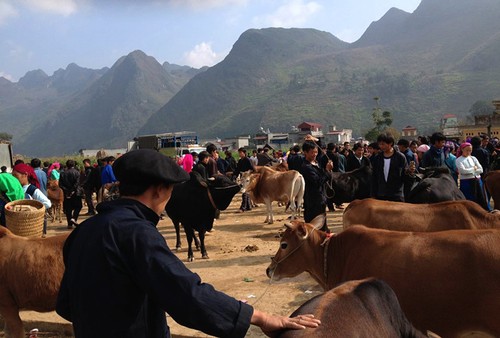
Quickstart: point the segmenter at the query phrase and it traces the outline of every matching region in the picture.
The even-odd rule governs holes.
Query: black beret
[[[158,183],[162,182],[168,184],[183,182],[189,180],[190,176],[186,171],[176,164],[173,160],[162,154],[152,149],[141,149],[128,152],[118,158],[113,164],[113,171],[118,181],[133,184],[143,184]]]

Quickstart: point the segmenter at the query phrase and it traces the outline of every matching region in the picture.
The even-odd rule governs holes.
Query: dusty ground
[[[238,193],[227,210],[222,212],[214,227],[215,231],[205,238],[209,259],[201,259],[201,253],[195,252],[195,262],[187,262],[187,244],[184,234],[182,235],[183,247],[176,255],[193,271],[200,275],[204,282],[212,284],[218,289],[238,299],[245,300],[257,309],[277,314],[287,315],[307,300],[321,292],[316,282],[306,274],[291,279],[270,283],[265,273],[271,258],[279,247],[279,233],[289,214],[284,214],[284,208],[273,205],[275,212],[275,223],[271,225],[264,224],[265,209],[263,205],[249,212],[237,213],[241,200]],[[54,312],[44,314],[28,311],[20,313],[27,330],[37,327],[40,331],[39,337],[71,337],[71,325]],[[173,337],[210,337],[203,333],[180,326],[171,317],[167,318]],[[175,249],[175,233],[171,220],[167,217],[159,223],[159,229],[166,239],[169,246]],[[342,210],[328,214],[328,224],[334,232],[340,231]],[[49,236],[68,231],[65,226],[58,223],[49,223]],[[252,327],[246,337],[265,337],[258,328]],[[0,338],[4,334],[0,332]]]

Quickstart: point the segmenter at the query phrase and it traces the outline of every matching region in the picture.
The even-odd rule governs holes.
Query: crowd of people
[[[101,200],[104,188],[109,189],[116,181],[112,167],[114,156],[99,159],[93,166],[90,159],[84,159],[82,168],[77,168],[75,160],[69,160],[63,165],[57,162],[52,163],[44,162],[42,167],[41,159],[33,158],[28,164],[21,160],[16,161],[10,174],[5,168],[0,175],[0,225],[7,226],[3,209],[7,203],[17,200],[26,199],[33,199],[42,203],[48,212],[51,206],[50,193],[51,188],[61,189],[64,195],[63,206],[68,228],[72,229],[78,225],[78,219],[83,206],[84,199],[88,208],[87,216],[96,215],[95,206],[96,202],[93,196],[97,196],[97,200]],[[46,234],[46,220],[43,233]]]
[[[232,151],[227,150],[223,152],[224,158],[214,144],[208,144],[205,151],[197,153],[184,150],[181,157],[176,158],[177,164],[188,173],[195,171],[208,181],[213,180],[216,175],[225,175],[235,180],[241,172],[254,171],[256,166],[268,166],[286,163],[288,169],[300,171],[306,180],[305,215],[309,221],[326,205],[327,209],[332,211],[336,208],[325,198],[324,185],[326,171],[339,172],[349,172],[364,166],[370,166],[372,170],[372,197],[386,200],[403,201],[411,186],[407,177],[423,171],[427,168],[446,168],[466,197],[482,205],[485,209],[490,210],[489,197],[483,185],[483,179],[489,170],[500,170],[500,143],[497,138],[491,139],[485,135],[473,137],[460,144],[452,140],[447,140],[443,134],[435,133],[429,138],[422,136],[410,141],[402,138],[396,141],[390,134],[381,134],[374,143],[360,143],[324,144],[310,136],[301,145],[294,145],[287,151],[273,150],[268,147],[258,148],[247,153],[248,149],[242,148],[238,149],[238,159],[234,159]],[[68,228],[73,228],[78,225],[83,199],[88,207],[87,215],[91,216],[96,214],[95,208],[96,200],[101,201],[111,195],[117,180],[113,171],[113,163],[117,158],[110,156],[92,163],[90,159],[84,159],[81,167],[77,169],[75,161],[69,160],[63,165],[57,162],[52,163],[44,162],[43,167],[40,159],[34,158],[27,164],[20,160],[16,162],[11,174],[4,167],[0,176],[0,210],[10,201],[26,198],[38,200],[49,210],[51,203],[48,194],[48,187],[55,185],[62,189],[65,197],[63,206]],[[252,204],[248,193],[243,193],[240,212],[252,210]],[[3,210],[0,214],[0,224],[6,225]]]
[[[234,179],[244,171],[254,171],[256,166],[268,166],[286,163],[289,170],[298,170],[304,177],[306,184],[304,200],[304,218],[307,223],[327,209],[332,211],[336,208],[326,196],[325,183],[329,178],[328,172],[349,172],[368,165],[372,169],[371,186],[371,196],[376,199],[403,202],[415,183],[416,174],[424,172],[428,168],[442,168],[448,172],[460,188],[466,198],[479,204],[486,210],[490,210],[489,197],[483,183],[483,176],[491,169],[495,170],[500,169],[500,142],[496,139],[491,140],[485,135],[474,137],[460,144],[452,140],[447,140],[442,133],[437,132],[428,137],[420,136],[417,140],[396,139],[389,133],[381,133],[374,143],[356,143],[352,145],[348,142],[339,145],[331,143],[324,144],[308,134],[302,145],[294,145],[286,152],[266,147],[255,149],[249,157],[245,148],[238,149],[239,161],[234,160],[230,151],[225,151],[225,160],[220,156],[214,144],[207,145],[207,151],[191,154],[195,159],[193,168],[208,180],[215,175],[226,175]],[[251,210],[253,206],[248,193],[243,193],[240,212]],[[178,162],[181,166],[186,161],[181,158]],[[329,230],[325,223],[322,230]],[[196,161],[197,155],[201,161]]]
[[[217,336],[244,336],[250,324],[258,325],[268,335],[284,328],[301,329],[318,326],[320,322],[308,315],[291,318],[276,316],[259,311],[216,290],[189,270],[170,250],[156,226],[172,193],[174,184],[188,180],[192,171],[210,183],[219,174],[235,179],[243,172],[254,171],[255,167],[283,163],[302,174],[306,183],[304,201],[304,218],[307,223],[335,206],[329,205],[324,189],[330,172],[348,172],[364,167],[372,167],[371,193],[374,198],[391,201],[404,201],[406,179],[427,168],[445,167],[454,178],[467,199],[477,202],[489,211],[489,200],[481,179],[491,169],[500,169],[499,157],[500,147],[498,140],[490,140],[485,136],[472,138],[460,144],[448,140],[440,133],[434,133],[429,139],[422,137],[415,141],[397,140],[389,133],[381,133],[375,142],[367,144],[362,143],[324,144],[308,134],[301,146],[295,145],[286,152],[272,150],[268,148],[257,149],[250,154],[243,148],[238,149],[238,161],[229,150],[221,157],[216,146],[210,143],[200,154],[185,152],[176,162],[153,150],[134,150],[116,159],[111,156],[93,163],[87,158],[79,169],[74,160],[68,160],[63,166],[59,163],[43,163],[34,157],[29,164],[17,160],[10,174],[3,170],[0,176],[0,225],[7,226],[2,208],[10,201],[28,198],[38,200],[48,209],[51,205],[47,187],[56,183],[64,193],[64,209],[68,228],[76,228],[65,243],[64,252],[65,271],[57,303],[57,312],[71,322],[78,337],[92,337],[97,331],[110,336],[169,336],[165,316],[166,311],[180,323]],[[95,206],[93,194],[102,195],[116,186],[119,180],[121,198],[108,200]],[[82,200],[86,201],[90,218],[79,225],[78,221],[82,208]],[[251,210],[252,206],[249,195],[243,194],[240,212]],[[322,230],[328,231],[325,218]]]

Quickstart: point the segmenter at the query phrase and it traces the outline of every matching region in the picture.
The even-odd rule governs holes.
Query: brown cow
[[[356,224],[362,224],[368,227],[375,228],[399,231],[404,231],[427,232],[460,229],[500,229],[500,213],[489,213],[476,203],[471,201],[465,200],[450,201],[430,204],[412,204],[397,202],[393,202],[370,199],[356,200],[350,203],[343,213],[343,221],[344,229]]]
[[[485,183],[486,187],[492,198],[494,203],[494,208],[500,210],[500,170],[496,170],[494,171],[490,171],[487,175],[485,179]]]
[[[19,316],[19,310],[32,310],[40,312],[46,312],[55,310],[56,300],[64,269],[62,248],[68,234],[46,238],[28,238],[16,236],[6,228],[0,226],[0,314],[5,320],[5,330],[6,337],[20,338],[25,336],[22,322]]]
[[[379,278],[388,283],[395,292],[405,313],[415,326],[422,331],[428,329],[445,337],[455,337],[472,332],[483,332],[497,337],[500,336],[500,321],[498,317],[500,310],[500,230],[458,230],[438,232],[402,232],[368,228],[361,226],[353,226],[336,235],[330,237],[324,232],[314,229],[324,223],[323,217],[318,217],[310,224],[294,220],[283,234],[279,249],[267,271],[267,275],[274,280],[296,276],[306,270],[326,290],[331,289],[343,282],[371,277]]]
[[[279,172],[267,167],[261,167],[259,172],[255,173],[247,172],[242,173],[241,183],[242,185],[242,192],[248,192],[253,203],[265,203],[267,210],[267,215],[265,223],[273,224],[272,202],[277,201],[285,203],[290,203],[290,208],[292,211],[292,220],[299,211],[303,200],[305,185],[304,179],[300,173],[294,170]]]
[[[370,278],[362,280],[350,281],[311,299],[297,309],[291,316],[292,317],[303,314],[313,314],[316,318],[321,320],[321,325],[316,328],[308,328],[304,330],[288,330],[279,335],[280,338],[322,337],[340,338],[349,337],[385,337],[389,338],[404,337],[427,337],[413,327],[404,314],[393,290],[384,281]]]
[[[64,193],[62,189],[60,188],[57,180],[49,180],[47,186],[47,196],[51,202],[51,206],[48,211],[50,215],[53,223],[57,219],[59,219],[59,223],[62,223],[61,215],[63,207]]]

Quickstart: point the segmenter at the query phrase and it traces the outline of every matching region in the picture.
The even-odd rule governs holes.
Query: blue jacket
[[[36,174],[38,180],[40,184],[40,188],[39,188],[46,197],[47,195],[47,174],[40,168],[35,168],[34,170]]]
[[[109,183],[113,183],[117,181],[117,179],[116,179],[111,165],[107,164],[102,170],[101,175],[101,184],[104,185]]]
[[[101,203],[97,207],[98,214],[82,223],[68,237],[63,250],[65,269],[57,301],[56,312],[72,322],[76,337],[171,337],[166,321],[165,311],[180,324],[218,337],[244,337],[249,327],[253,311],[252,307],[215,290],[211,285],[202,283],[198,275],[192,272],[171,252],[164,238],[156,228],[159,218],[152,210],[135,200],[125,198]]]

